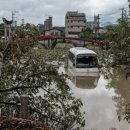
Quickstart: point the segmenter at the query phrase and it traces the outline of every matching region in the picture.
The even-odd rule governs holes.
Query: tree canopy
[[[105,36],[106,40],[109,42],[110,48],[110,53],[113,54],[113,60],[114,64],[121,64],[125,63],[126,64],[128,56],[129,58],[130,52],[129,54],[130,50],[130,29],[129,22],[127,18],[123,18],[125,19],[120,19],[118,20],[118,24],[114,26],[108,27],[107,26],[107,30]]]
[[[126,16],[123,18],[118,19],[118,21],[117,25],[113,26],[108,26],[106,29],[105,38],[108,43],[109,43],[110,49],[106,51],[109,53],[109,54],[112,60],[112,64],[113,66],[118,65],[122,65],[120,64],[127,65],[129,66],[130,64],[128,60],[129,57],[130,59],[130,22],[127,16]],[[130,108],[130,104],[127,104],[125,109],[125,111],[123,107],[124,112],[123,110],[124,115],[124,119],[128,121],[129,124],[130,122],[130,116],[129,112]],[[128,75],[126,75],[126,79],[127,79],[130,73],[128,71]],[[116,79],[114,80],[121,80],[118,78]],[[120,121],[120,117],[119,115],[119,119]],[[115,74],[114,72],[113,75]],[[118,74],[117,76],[119,76]],[[128,68],[129,70],[129,67]]]
[[[1,63],[2,65],[0,79],[0,107],[2,116],[12,116],[19,117],[20,99],[19,101],[20,96],[24,96],[25,95],[29,97],[29,119],[42,121],[61,129],[68,130],[66,129],[76,130],[80,130],[84,127],[85,123],[83,114],[80,109],[83,105],[80,99],[76,99],[70,91],[70,87],[68,85],[67,81],[68,77],[66,74],[62,74],[58,73],[57,69],[50,64],[48,65],[45,61],[42,55],[37,54],[35,48],[39,44],[25,44],[15,41],[7,43],[0,43]],[[35,37],[35,31],[30,34]]]
[[[78,35],[82,38],[88,38],[93,39],[94,37],[93,30],[89,28],[84,29],[86,30],[82,30],[82,32]]]

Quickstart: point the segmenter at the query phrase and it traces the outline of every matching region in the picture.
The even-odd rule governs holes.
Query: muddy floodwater
[[[130,125],[123,117],[123,113],[125,109],[125,105],[129,103],[130,103],[130,77],[126,79],[126,74],[125,70],[119,69],[112,69],[110,70],[95,76],[87,76],[83,77],[72,75],[69,72],[70,78],[71,80],[68,81],[69,85],[70,86],[72,90],[71,90],[77,98],[81,98],[81,99],[83,103],[83,111],[85,111],[85,117],[86,123],[85,130],[130,130]],[[119,122],[120,117],[122,117],[122,118]],[[66,73],[68,73],[67,70]]]

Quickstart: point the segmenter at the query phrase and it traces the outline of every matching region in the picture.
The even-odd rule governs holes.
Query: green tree
[[[35,40],[36,37],[39,36],[40,32],[39,34],[38,26],[37,28],[35,25],[27,23],[27,24],[20,26],[16,27],[12,32],[12,37],[16,38],[14,39],[23,38],[31,38]]]
[[[105,37],[108,42],[110,46],[110,53],[113,54],[113,61],[115,65],[118,64],[124,64],[124,63],[126,64],[127,59],[130,53],[129,54],[130,48],[130,25],[129,27],[128,19],[126,18],[122,19],[120,19],[118,20],[118,24],[115,26],[107,27],[107,31],[105,35]]]
[[[2,56],[1,60],[2,62],[2,66],[0,78],[0,107],[2,116],[12,116],[19,117],[19,110],[20,104],[19,97],[22,95],[27,95],[29,98],[29,119],[35,120],[39,120],[47,123],[56,127],[60,126],[64,130],[70,129],[81,130],[85,124],[83,115],[80,111],[81,106],[83,105],[80,99],[76,99],[70,92],[70,88],[67,83],[67,75],[63,74],[59,74],[56,69],[51,65],[45,63],[42,55],[38,55],[35,51],[34,46],[29,45],[15,42],[8,43],[0,43],[0,51]]]
[[[84,29],[86,30],[82,30],[82,32],[78,35],[82,38],[88,38],[93,39],[94,37],[93,30],[89,28]]]
[[[130,104],[127,104],[125,107],[124,118],[129,124],[130,122]]]

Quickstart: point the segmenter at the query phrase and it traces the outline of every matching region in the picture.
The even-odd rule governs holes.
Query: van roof
[[[83,54],[97,54],[95,52],[89,49],[82,47],[74,47],[70,49],[70,53],[71,51],[74,55]]]

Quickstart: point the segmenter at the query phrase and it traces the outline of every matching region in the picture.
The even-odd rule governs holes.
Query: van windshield
[[[78,54],[77,58],[76,62],[77,60],[76,67],[77,68],[86,68],[97,67],[98,65],[97,56],[95,55],[79,55]]]

